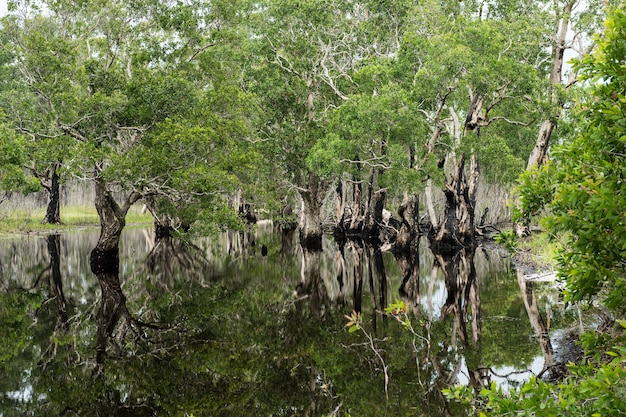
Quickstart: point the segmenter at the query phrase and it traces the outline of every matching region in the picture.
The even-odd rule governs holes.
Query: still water
[[[444,398],[440,390],[456,383],[477,388],[492,381],[506,388],[540,372],[553,361],[549,335],[571,321],[552,290],[535,288],[518,277],[506,253],[485,246],[447,258],[433,255],[423,240],[418,255],[396,259],[393,255],[352,241],[340,246],[331,239],[325,239],[322,252],[303,251],[295,237],[273,233],[271,225],[260,225],[251,233],[232,232],[186,245],[167,238],[156,243],[151,228],[126,228],[120,245],[120,274],[105,282],[90,271],[89,255],[98,238],[98,229],[47,236],[26,236],[0,239],[0,416],[330,416],[464,416],[468,411]],[[350,316],[358,317],[359,327],[346,327]]]

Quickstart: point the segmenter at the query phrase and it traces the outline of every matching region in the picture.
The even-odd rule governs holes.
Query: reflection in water
[[[551,341],[549,335],[549,327],[546,326],[540,313],[537,300],[533,288],[533,283],[526,280],[522,272],[518,271],[517,276],[520,289],[531,326],[537,337],[545,359],[543,368],[539,375],[543,374],[554,365],[554,353]]]
[[[92,257],[91,269],[87,264],[98,231],[39,238],[28,237],[0,241],[2,327],[11,338],[0,346],[0,373],[7,376],[1,384],[0,415],[33,415],[246,415],[253,409],[255,415],[410,415],[417,407],[425,415],[467,415],[467,411],[446,402],[439,391],[451,383],[468,383],[477,389],[485,383],[490,369],[526,369],[547,347],[535,322],[539,311],[532,297],[520,297],[521,282],[516,281],[508,259],[482,250],[465,250],[448,257],[432,254],[423,240],[413,255],[393,255],[351,239],[340,245],[325,238],[322,250],[305,250],[283,235],[271,233],[271,225],[262,225],[254,230],[226,234],[187,245],[169,237],[155,240],[152,229],[125,230],[118,253]],[[403,324],[388,319],[383,310],[400,298],[408,306],[410,322]],[[364,334],[347,332],[345,316],[353,311],[362,313]],[[528,336],[537,331],[541,345]]]
[[[35,281],[33,288],[41,285],[41,279],[47,279],[51,300],[56,301],[58,313],[57,324],[58,327],[64,326],[68,320],[67,303],[64,292],[61,274],[60,247],[60,234],[51,234],[46,237],[47,247],[50,261],[47,267],[40,272]]]

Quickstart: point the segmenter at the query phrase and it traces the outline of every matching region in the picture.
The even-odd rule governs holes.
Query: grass
[[[516,259],[523,262],[537,267],[544,270],[554,270],[556,266],[556,257],[559,251],[560,243],[558,239],[551,238],[549,234],[544,232],[534,233],[529,236],[522,239],[518,239],[515,250],[515,255]]]
[[[31,233],[43,233],[68,229],[84,227],[99,227],[100,224],[98,215],[94,206],[63,206],[61,209],[61,225],[42,224],[41,221],[45,215],[45,209],[40,209],[32,211],[20,210],[9,212],[0,212],[0,234]],[[149,213],[141,213],[141,206],[136,205],[131,207],[127,215],[126,221],[127,225],[140,224],[150,224],[154,221]]]

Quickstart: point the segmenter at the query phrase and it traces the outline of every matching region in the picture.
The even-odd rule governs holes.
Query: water
[[[461,383],[477,388],[492,380],[506,388],[540,372],[552,361],[548,334],[572,324],[571,316],[556,300],[556,294],[548,289],[525,288],[504,252],[483,247],[449,258],[435,257],[422,240],[418,257],[400,259],[353,241],[341,248],[331,239],[325,239],[322,252],[303,251],[294,238],[271,233],[271,226],[261,225],[255,233],[227,233],[215,238],[196,241],[191,247],[168,239],[155,246],[153,231],[145,228],[126,228],[121,242],[119,276],[96,276],[89,269],[89,254],[98,239],[98,230],[87,230],[55,236],[26,236],[0,240],[0,415],[239,416],[334,416],[468,415],[461,405],[447,402],[440,389]],[[360,327],[350,331],[346,324],[353,311],[359,313]],[[401,301],[407,310],[394,317],[383,312]],[[550,330],[546,325],[546,311],[552,314]]]

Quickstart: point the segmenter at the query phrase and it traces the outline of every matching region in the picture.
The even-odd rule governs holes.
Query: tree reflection
[[[406,252],[400,252],[395,254],[395,258],[398,264],[402,277],[402,282],[400,286],[399,293],[400,297],[410,305],[413,311],[418,311],[420,303],[420,284],[419,269],[420,265],[419,260],[419,252],[416,246],[413,250]]]
[[[33,285],[34,288],[41,284],[42,279],[47,278],[48,287],[50,288],[51,298],[55,300],[57,305],[57,328],[66,325],[68,321],[67,303],[63,289],[62,277],[60,263],[60,234],[52,234],[46,236],[46,242],[50,260],[48,265],[45,269],[41,271]]]
[[[138,340],[145,337],[144,331],[146,327],[153,327],[134,318],[129,311],[126,304],[126,298],[121,287],[119,277],[119,250],[104,253],[94,250],[90,259],[90,266],[93,273],[97,276],[101,291],[101,299],[96,318],[96,366],[93,372],[95,376],[103,375],[108,346],[110,345],[118,354],[122,352],[126,336],[130,331],[133,339]]]
[[[549,335],[549,330],[545,324],[540,313],[532,282],[528,281],[521,270],[517,272],[518,283],[531,326],[537,337],[544,357],[544,365],[542,370],[538,375],[542,375],[554,366],[554,352]]]
[[[486,368],[495,363],[513,364],[531,348],[503,334],[516,324],[520,339],[528,338],[517,313],[526,314],[517,283],[507,278],[494,278],[481,262],[481,255],[468,250],[450,258],[433,256],[424,245],[418,253],[391,254],[357,240],[345,242],[345,247],[325,239],[322,251],[295,247],[292,256],[281,252],[281,236],[266,237],[257,234],[255,239],[268,245],[267,256],[246,254],[230,258],[225,236],[200,242],[190,249],[167,240],[152,241],[154,235],[138,230],[119,253],[97,253],[91,258],[92,282],[81,284],[90,292],[75,292],[77,276],[63,276],[68,318],[67,331],[54,331],[59,311],[50,285],[50,300],[40,309],[41,294],[1,292],[3,329],[11,329],[9,342],[0,349],[2,374],[11,380],[2,384],[5,396],[1,415],[148,415],[173,416],[192,413],[196,416],[257,415],[407,415],[419,408],[423,415],[464,416],[468,411],[442,397],[441,390],[452,383],[465,382],[463,364],[467,364],[469,382],[478,385]],[[345,316],[358,309],[362,314],[362,326],[372,339],[346,329]],[[407,307],[407,316],[399,313],[400,322],[384,310],[399,305],[398,295]],[[18,401],[9,401],[7,392],[23,392],[20,412],[9,413]],[[207,259],[213,264],[223,258],[218,274]],[[61,274],[69,258],[61,258]],[[96,281],[101,291],[98,298],[94,289]],[[93,244],[93,239],[84,239],[83,245]],[[515,321],[497,320],[510,315]]]
[[[180,276],[184,276],[188,281],[203,282],[206,277],[213,275],[214,271],[212,266],[202,250],[197,246],[190,242],[176,238],[170,233],[158,233],[158,229],[155,233],[153,245],[145,260],[144,264],[149,278],[156,292],[166,291],[170,291]],[[229,253],[234,248],[229,245]],[[227,242],[232,243],[230,239]]]
[[[301,247],[301,263],[300,280],[296,289],[299,301],[298,308],[303,308],[304,304],[308,304],[312,317],[319,319],[330,306],[329,301],[321,275],[321,262],[322,250],[315,248]],[[308,298],[308,302],[302,302]]]

